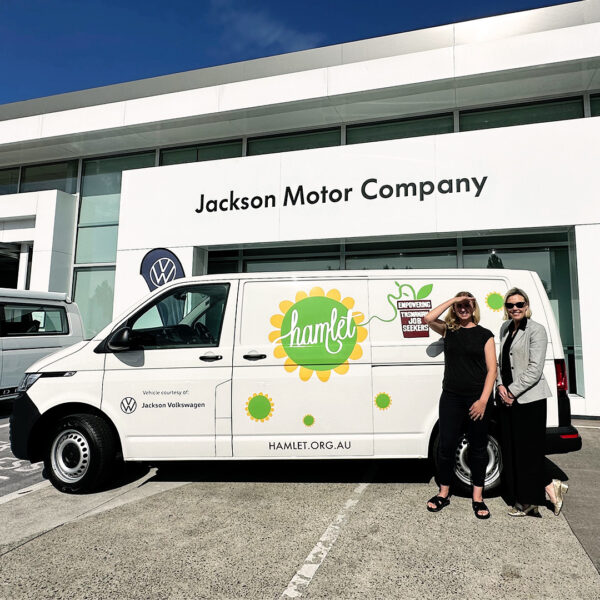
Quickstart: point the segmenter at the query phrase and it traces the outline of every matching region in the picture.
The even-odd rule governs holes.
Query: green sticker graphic
[[[263,422],[267,420],[273,415],[274,405],[271,399],[266,394],[255,394],[249,398],[246,404],[246,414],[253,420]]]
[[[385,393],[379,393],[375,398],[375,403],[377,407],[381,410],[386,410],[391,406],[392,400],[389,394]]]
[[[503,296],[497,292],[490,292],[486,297],[485,301],[487,306],[493,311],[498,312],[502,310],[504,302]]]
[[[355,302],[353,298],[342,298],[339,290],[333,289],[326,294],[322,288],[314,287],[309,294],[300,291],[296,296],[295,302],[282,301],[279,306],[282,313],[271,316],[271,325],[280,328],[270,333],[269,339],[276,344],[274,355],[278,358],[286,358],[284,366],[289,373],[300,367],[299,376],[304,381],[308,381],[314,372],[321,381],[328,381],[332,370],[341,375],[349,370],[349,360],[358,360],[363,354],[360,344],[367,336],[367,329],[360,325],[363,319],[362,313],[352,311]]]
[[[313,415],[308,414],[304,416],[303,421],[304,425],[308,427],[310,427],[315,424],[315,419]]]

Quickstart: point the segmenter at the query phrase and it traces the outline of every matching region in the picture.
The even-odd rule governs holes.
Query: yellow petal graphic
[[[318,378],[323,382],[327,382],[330,377],[331,373],[330,369],[326,371],[316,371]]]
[[[301,365],[299,375],[301,380],[304,381],[308,381],[312,375],[313,371],[312,369],[308,369],[302,366]]]
[[[284,363],[284,367],[287,372],[292,372],[297,369],[298,365],[292,360],[288,358]]]
[[[349,363],[345,362],[334,369],[335,372],[341,375],[342,375],[348,372],[349,368]]]
[[[275,330],[270,333],[268,337],[269,341],[274,342],[281,336],[281,334],[280,330]]]
[[[310,296],[314,297],[315,296],[324,296],[325,294],[324,290],[320,287],[316,286],[317,287],[312,288],[310,292]]]
[[[277,358],[282,358],[286,356],[287,356],[286,352],[282,345],[276,346],[276,347],[274,351],[274,356]]]
[[[341,294],[337,289],[333,289],[326,293],[327,297],[332,299],[338,301],[341,299]]]
[[[282,324],[284,316],[280,314],[276,314],[271,317],[270,322],[274,327],[280,328]]]
[[[293,304],[291,301],[285,300],[286,301],[282,301],[279,305],[279,309],[283,312],[281,313],[285,314]]]
[[[357,341],[360,342],[364,341],[367,337],[368,333],[367,329],[364,327],[358,326],[357,329]]]
[[[307,297],[307,296],[306,292],[302,291],[300,291],[296,294],[295,301],[296,302],[298,302],[303,299]]]
[[[357,360],[363,356],[363,351],[360,345],[357,344],[354,349],[350,356],[350,359],[355,360]]]
[[[345,306],[349,309],[350,309],[354,306],[355,302],[355,300],[354,299],[350,297],[347,297],[342,300],[342,304]]]
[[[354,322],[358,325],[364,321],[364,314],[361,312],[354,312],[352,313]]]

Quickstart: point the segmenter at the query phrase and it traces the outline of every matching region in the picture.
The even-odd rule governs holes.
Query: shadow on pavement
[[[147,481],[160,481],[265,482],[352,483],[366,482],[379,483],[428,483],[434,475],[430,461],[410,459],[364,459],[306,460],[293,460],[261,461],[255,460],[233,461],[212,461],[187,463],[179,462],[160,463],[154,466],[158,468],[156,475]]]

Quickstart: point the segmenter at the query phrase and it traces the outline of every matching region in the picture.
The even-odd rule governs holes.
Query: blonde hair
[[[444,320],[448,329],[452,331],[458,330],[460,327],[460,320],[458,317],[454,308],[455,304],[452,304],[448,310]],[[470,292],[462,291],[455,294],[455,297],[468,296],[472,301],[474,308],[472,316],[472,322],[476,325],[480,322],[480,310],[477,302],[474,296]]]
[[[506,307],[506,302],[511,296],[518,295],[522,296],[527,305],[527,309],[525,315],[526,318],[530,318],[532,316],[532,312],[530,308],[530,304],[528,295],[521,289],[516,287],[513,287],[505,294],[503,307],[504,313],[504,320],[507,320],[511,318],[508,314]]]

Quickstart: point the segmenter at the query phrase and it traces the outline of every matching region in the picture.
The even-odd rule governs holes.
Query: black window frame
[[[0,338],[34,337],[49,336],[66,336],[71,333],[67,310],[64,306],[47,304],[37,304],[21,302],[4,301],[0,303]],[[6,333],[6,316],[5,309],[7,306],[31,309],[31,312],[38,311],[45,311],[49,310],[58,311],[61,315],[61,323],[63,327],[62,331],[54,332],[39,331],[29,332]]]

